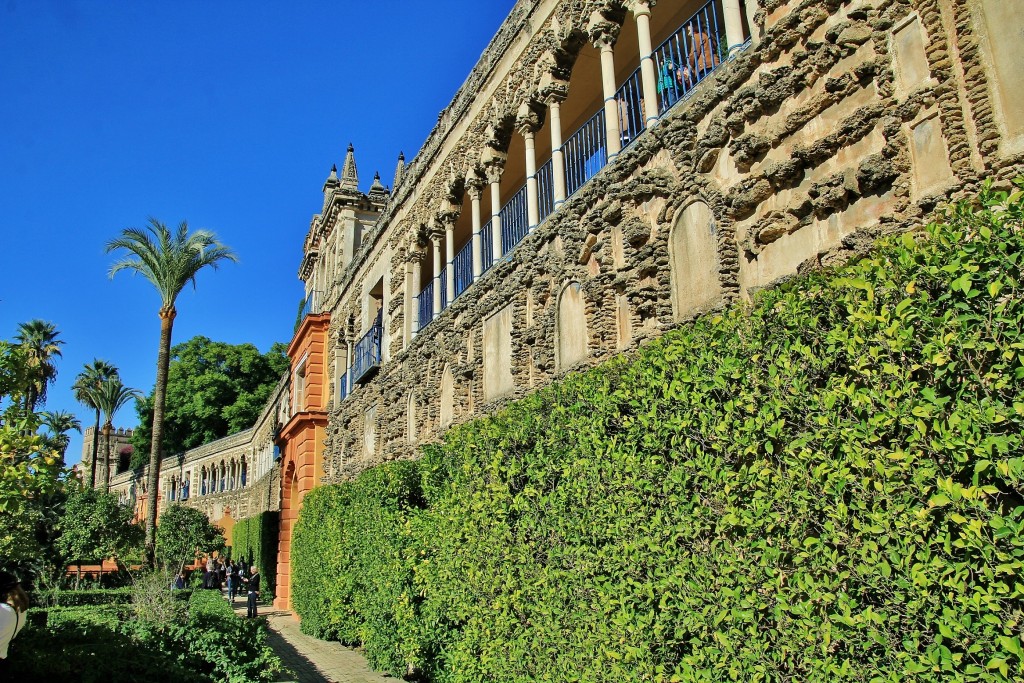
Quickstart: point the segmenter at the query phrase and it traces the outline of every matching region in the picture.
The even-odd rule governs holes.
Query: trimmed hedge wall
[[[276,590],[277,558],[279,523],[279,512],[265,512],[254,516],[237,521],[232,532],[232,541],[231,556],[236,560],[244,558],[249,565],[255,564],[259,569],[261,576],[261,600],[268,603],[273,601]]]
[[[921,234],[889,238],[872,255],[838,270],[819,272],[765,292],[752,304],[705,316],[623,358],[549,386],[493,415],[453,429],[417,463],[384,465],[348,484],[318,489],[308,495],[293,540],[294,604],[307,631],[364,645],[373,666],[434,681],[1019,681],[1024,658],[1021,635],[1024,618],[1024,330],[1022,197],[985,189],[976,203],[959,203]]]

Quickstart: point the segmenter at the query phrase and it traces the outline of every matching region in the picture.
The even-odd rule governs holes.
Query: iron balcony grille
[[[436,278],[430,280],[417,298],[417,303],[419,316],[418,325],[418,331],[423,329],[432,320],[433,314],[433,292],[436,280]]]
[[[452,264],[454,272],[455,282],[455,296],[457,297],[466,290],[473,280],[473,267],[472,258],[473,254],[472,243],[470,239],[456,255]]]
[[[500,218],[502,242],[502,256],[508,254],[514,246],[525,237],[529,230],[527,210],[527,189],[525,184],[501,209],[499,214]]]
[[[728,56],[728,48],[719,8],[721,0],[710,0],[654,51],[654,55],[659,101],[659,115],[664,113],[687,94]]]
[[[567,140],[563,146],[565,162],[567,196],[571,196],[607,163],[605,114],[602,108]]]
[[[373,323],[368,331],[355,345],[353,363],[353,382],[360,382],[380,366],[381,360],[382,316],[382,311],[379,311]]]
[[[660,118],[729,57],[721,9],[721,0],[709,0],[652,52],[656,73],[657,113]],[[605,110],[603,106],[562,145],[567,196],[572,196],[608,163]],[[481,273],[494,266],[495,239],[500,240],[497,251],[503,258],[529,233],[526,184],[499,210],[501,231],[494,231],[493,219],[481,227]],[[423,290],[417,298],[419,313],[418,332],[433,320],[433,287],[441,287],[441,311],[448,307],[446,279],[454,270],[456,298],[472,285],[472,253],[470,241]],[[639,66],[615,92],[621,147],[629,146],[647,127],[646,104],[643,93],[641,70]],[[555,211],[553,162],[550,158],[536,173],[539,223]]]

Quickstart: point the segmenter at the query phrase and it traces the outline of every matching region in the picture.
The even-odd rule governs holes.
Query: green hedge
[[[88,605],[29,610],[27,628],[12,642],[8,663],[12,680],[126,682],[143,680],[169,683],[227,681],[238,683],[273,680],[282,663],[268,646],[265,620],[246,620],[238,618],[224,599],[215,591],[196,591],[186,601],[177,602],[179,614],[171,623],[160,626],[140,620],[129,605]],[[186,596],[184,591],[176,591],[175,598]]]
[[[66,607],[90,605],[123,604],[131,603],[132,597],[132,588],[117,588],[112,589],[61,590],[33,592],[31,596],[33,604],[43,607],[50,607],[61,606]]]
[[[400,676],[407,672],[409,662],[416,660],[418,624],[410,597],[413,590],[409,561],[413,548],[410,521],[424,506],[416,463],[395,462],[367,471],[354,482],[314,489],[304,498],[302,512],[294,530],[292,550],[292,597],[294,610],[302,616],[301,630],[324,639],[336,639],[348,644],[362,644],[372,664]]]
[[[985,189],[976,203],[961,203],[921,234],[889,238],[870,256],[837,270],[820,272],[762,293],[752,305],[701,318],[624,357],[547,387],[495,415],[455,428],[418,463],[427,508],[420,509],[415,485],[392,488],[394,465],[367,472],[353,483],[319,489],[307,496],[292,543],[294,603],[306,627],[320,635],[362,641],[374,666],[438,681],[1020,681],[1024,611],[1024,337],[1022,197]]]
[[[279,512],[265,512],[254,516],[237,521],[232,532],[231,557],[237,560],[244,558],[249,565],[256,564],[262,577],[261,586],[261,599],[266,602],[272,602],[276,592],[277,556],[278,544]]]

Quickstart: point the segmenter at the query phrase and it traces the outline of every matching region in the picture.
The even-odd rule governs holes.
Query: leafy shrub
[[[302,513],[294,531],[292,588],[294,609],[302,616],[301,627],[304,632],[350,644],[362,644],[372,666],[401,676],[418,664],[415,607],[411,569],[411,520],[424,506],[417,466],[409,462],[394,462],[366,472],[355,482],[315,489],[304,498]]]
[[[237,521],[233,528],[231,553],[235,560],[244,559],[249,566],[256,564],[261,575],[261,600],[268,603],[273,601],[276,588],[278,537],[279,512],[265,512],[254,516]]]
[[[706,316],[643,347],[632,360],[620,358],[547,387],[500,412],[454,429],[419,462],[427,510],[407,513],[379,493],[380,515],[363,511],[381,473],[366,472],[356,482],[313,491],[306,499],[293,542],[294,605],[313,632],[346,639],[370,637],[389,644],[430,680],[743,681],[1003,681],[1018,680],[1023,663],[1024,543],[1024,330],[1022,197],[985,189],[975,203],[959,203],[923,233],[890,238],[871,255],[843,268],[814,274],[761,294],[753,305]],[[412,602],[408,623],[379,618],[379,604]],[[396,527],[376,538],[384,519]],[[413,647],[394,648],[412,633]]]
[[[9,659],[13,680],[104,681],[210,682],[215,681],[247,682],[273,680],[281,662],[268,646],[265,620],[245,620],[238,618],[218,593],[197,590],[186,602],[180,599],[184,591],[169,592],[165,587],[164,593],[175,596],[166,604],[175,617],[151,620],[153,609],[138,610],[136,605],[93,605],[30,610],[28,626],[12,644]]]

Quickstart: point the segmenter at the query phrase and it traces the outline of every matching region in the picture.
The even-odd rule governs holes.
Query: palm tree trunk
[[[98,439],[100,428],[100,412],[99,408],[96,408],[92,448],[91,471],[91,475],[90,488],[94,489],[96,486],[96,473],[98,450]]]
[[[155,537],[157,510],[158,487],[161,461],[161,447],[164,417],[165,400],[173,321],[176,314],[175,307],[160,310],[161,330],[158,355],[156,384],[154,391],[153,419],[145,531],[145,563],[148,568],[155,568]]]

